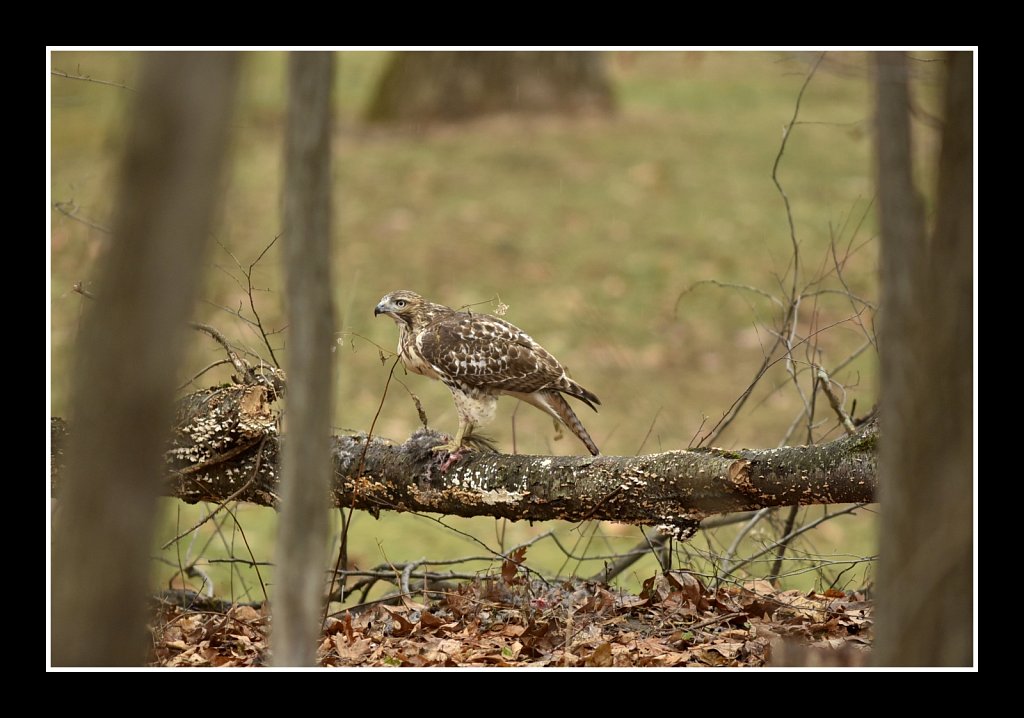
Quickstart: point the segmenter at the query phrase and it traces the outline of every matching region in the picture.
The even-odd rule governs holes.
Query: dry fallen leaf
[[[259,611],[250,606],[244,605],[240,605],[232,608],[228,615],[229,615],[238,620],[247,623],[251,623],[259,621],[262,617]]]
[[[420,603],[408,597],[394,605],[377,604],[328,622],[317,653],[322,666],[531,666],[658,667],[691,665],[720,666],[761,666],[775,650],[793,650],[797,665],[864,665],[871,639],[874,607],[860,595],[777,590],[766,581],[749,581],[742,587],[727,586],[711,592],[695,575],[683,570],[653,576],[645,583],[644,598],[602,585],[572,580],[547,583],[527,581],[515,560],[525,558],[518,552],[508,558],[514,571],[509,585],[498,574],[448,590],[442,599]],[[266,610],[234,605],[227,615],[166,605],[158,609],[151,630],[153,637],[152,666],[254,666],[266,663],[270,622]]]
[[[519,567],[525,559],[527,547],[523,546],[510,553],[508,558],[504,559],[502,563],[501,575],[504,582],[508,585],[512,585],[517,574]]]
[[[606,642],[599,645],[584,661],[584,665],[595,667],[609,667],[613,665],[612,652],[612,645]]]

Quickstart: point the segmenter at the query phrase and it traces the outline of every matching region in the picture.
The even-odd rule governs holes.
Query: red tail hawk
[[[414,292],[399,290],[384,296],[374,310],[374,315],[387,314],[398,324],[400,331],[398,352],[405,366],[411,371],[443,382],[452,392],[459,418],[459,429],[452,442],[436,447],[436,451],[458,452],[464,439],[475,429],[493,419],[498,396],[506,394],[537,407],[565,425],[582,441],[593,455],[599,455],[599,450],[562,394],[574,396],[595,410],[600,399],[567,376],[564,368],[554,357],[523,331],[508,322],[493,316],[453,310],[446,306],[430,302]]]

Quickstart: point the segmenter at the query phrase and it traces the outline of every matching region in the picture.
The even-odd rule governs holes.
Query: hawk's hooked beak
[[[385,312],[381,309],[380,305],[377,305],[374,310],[374,315],[375,317]]]
[[[386,298],[380,301],[375,307],[374,312],[375,317],[382,314],[390,314],[392,311],[389,300]]]

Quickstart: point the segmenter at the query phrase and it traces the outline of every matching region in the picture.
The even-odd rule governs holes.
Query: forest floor
[[[593,582],[571,581],[552,583],[527,577],[520,566],[507,559],[500,574],[428,594],[438,598],[422,604],[407,596],[368,604],[327,618],[316,657],[323,667],[449,666],[492,667],[660,667],[861,666],[867,663],[872,641],[873,604],[858,592],[777,590],[767,581],[753,581],[742,587],[709,588],[701,579],[686,571],[671,571],[648,578],[639,596]],[[185,601],[159,603],[151,628],[154,643],[149,663],[154,666],[216,667],[269,665],[270,614],[267,605],[219,604],[197,595],[176,595]]]

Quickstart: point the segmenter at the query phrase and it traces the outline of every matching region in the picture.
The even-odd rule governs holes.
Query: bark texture
[[[146,594],[153,515],[164,469],[161,455],[172,419],[175,376],[217,199],[236,75],[236,56],[218,53],[151,53],[144,56],[142,78],[123,160],[113,236],[109,251],[100,261],[97,289],[103,301],[88,303],[73,374],[72,409],[78,431],[70,438],[68,472],[54,519],[52,574],[53,591],[52,662],[59,666],[140,665],[145,657]]]
[[[877,65],[877,129],[878,183],[883,261],[882,386],[886,415],[886,433],[881,446],[882,518],[877,641],[873,659],[880,665],[915,666],[970,666],[973,654],[973,494],[972,393],[973,277],[972,264],[973,190],[973,65],[971,52],[947,55],[946,99],[934,230],[929,235],[912,175],[908,58],[901,53],[881,53]]]
[[[297,52],[289,58],[289,102],[285,145],[284,232],[289,328],[287,365],[289,378],[288,419],[294,438],[283,448],[282,485],[284,500],[277,550],[278,577],[274,591],[273,663],[278,666],[311,666],[315,664],[328,531],[326,496],[330,480],[330,466],[322,460],[330,446],[333,385],[332,357],[333,319],[330,236],[331,212],[331,91],[333,75],[332,52]]]
[[[674,451],[635,457],[547,457],[468,452],[446,472],[440,471],[444,457],[430,450],[444,440],[440,434],[422,429],[401,445],[366,436],[335,436],[329,458],[334,470],[330,496],[332,505],[376,512],[383,510],[430,512],[463,516],[490,516],[521,520],[604,520],[665,527],[685,536],[703,516],[774,506],[865,502],[874,500],[878,425],[873,422],[854,435],[821,445],[777,449]],[[166,493],[189,502],[235,499],[279,508],[278,460],[284,440],[278,437],[269,389],[259,386],[229,386],[200,393],[183,403],[175,445],[168,453]],[[53,491],[61,490],[61,456],[54,455]],[[64,423],[54,420],[54,446],[59,450]]]

